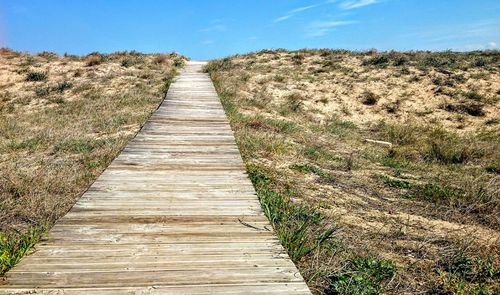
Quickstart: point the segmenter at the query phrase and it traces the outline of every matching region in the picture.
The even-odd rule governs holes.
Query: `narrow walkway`
[[[226,116],[208,75],[201,72],[202,62],[189,62],[169,91],[166,99],[140,132],[80,199],[68,214],[57,222],[46,239],[38,244],[34,253],[26,257],[7,274],[7,281],[0,285],[0,294],[27,293],[36,290],[36,294],[304,294],[310,293],[303,279],[281,245],[261,209],[253,187],[247,175]]]

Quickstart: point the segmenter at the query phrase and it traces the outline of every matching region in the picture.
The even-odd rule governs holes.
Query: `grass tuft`
[[[7,234],[0,232],[0,275],[3,274],[10,269],[15,266],[26,253],[35,246],[35,245],[41,238],[46,231],[46,227],[35,227],[30,229],[27,233],[22,234],[18,233],[13,233]]]

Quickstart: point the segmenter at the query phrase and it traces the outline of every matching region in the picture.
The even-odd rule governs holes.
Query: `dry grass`
[[[288,217],[281,217],[277,232],[287,231],[303,238],[300,247],[321,239],[322,245],[297,256],[297,241],[280,237],[315,293],[375,294],[380,293],[477,293],[492,294],[499,291],[499,249],[500,137],[499,119],[500,89],[500,56],[498,52],[444,53],[390,53],[307,50],[291,52],[278,50],[239,55],[212,62],[206,68],[211,74],[235,130],[238,144],[265,209],[278,202]],[[289,206],[306,209],[322,216],[316,222],[309,222]],[[392,148],[365,143],[366,138],[392,142]],[[324,243],[322,239],[326,224],[336,229]]]
[[[1,272],[13,265],[20,251],[31,245],[30,241],[38,239],[32,233],[47,227],[68,211],[82,193],[106,167],[142,125],[162,100],[171,80],[185,58],[175,54],[146,55],[133,52],[123,52],[111,54],[93,53],[86,57],[60,56],[50,53],[32,55],[1,49],[0,54],[0,249]],[[34,238],[25,239],[24,233]]]

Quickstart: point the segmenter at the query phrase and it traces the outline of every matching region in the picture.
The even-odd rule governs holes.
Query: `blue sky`
[[[1,0],[0,5],[0,46],[23,51],[36,52],[46,50],[61,53],[84,54],[94,51],[108,52],[124,50],[136,50],[144,52],[162,52],[175,51],[196,59],[208,59],[267,48],[339,48],[357,50],[375,48],[381,50],[448,50],[497,49],[500,45],[500,1],[496,0],[288,0],[192,0],[188,1],[118,0],[30,0]]]

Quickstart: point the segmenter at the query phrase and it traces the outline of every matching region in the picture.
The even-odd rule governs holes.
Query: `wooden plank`
[[[77,202],[67,215],[60,219],[34,250],[6,275],[6,280],[0,284],[0,294],[30,293],[43,294],[311,294],[300,274],[280,244],[271,226],[262,211],[254,189],[248,177],[231,129],[209,76],[200,72],[203,63],[190,62],[171,86],[166,98],[137,135]]]

